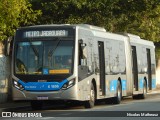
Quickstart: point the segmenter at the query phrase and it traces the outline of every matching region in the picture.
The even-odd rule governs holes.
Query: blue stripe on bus
[[[117,85],[117,80],[113,80],[111,81],[110,82],[110,91],[112,92],[116,91]]]
[[[24,87],[24,90],[33,91],[56,91],[61,89],[64,84],[68,82],[68,80],[66,79],[61,82],[28,82],[26,83],[20,80],[17,81]]]
[[[144,79],[142,78],[143,79],[139,79],[139,87],[141,90],[144,86],[143,85]],[[152,88],[156,88],[156,79],[152,79]],[[147,80],[147,82],[148,82],[148,81]]]
[[[110,90],[111,92],[115,92],[117,89],[117,81],[119,80],[114,80],[110,81]],[[127,84],[126,85],[126,80],[121,80],[122,84],[122,91],[126,90]]]
[[[156,79],[152,79],[152,88],[156,88]]]
[[[127,86],[126,80],[122,80],[122,91],[125,90],[126,90]]]
[[[139,88],[142,89],[143,87],[143,83],[144,79],[142,78],[143,79],[139,79]]]

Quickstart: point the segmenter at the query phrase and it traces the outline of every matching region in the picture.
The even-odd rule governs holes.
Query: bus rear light
[[[75,85],[75,79],[73,79],[69,81],[63,85],[62,90],[65,90]]]
[[[17,83],[19,82],[14,80],[13,84],[14,82],[14,87],[20,90],[24,90],[24,87],[19,83]]]

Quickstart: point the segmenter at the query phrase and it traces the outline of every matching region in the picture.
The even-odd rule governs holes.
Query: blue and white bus
[[[152,90],[156,87],[155,70],[155,48],[153,42],[142,40],[139,36],[128,34],[116,34],[107,32],[104,28],[97,27],[95,26],[82,24],[74,25],[44,25],[24,27],[17,29],[14,39],[13,45],[12,66],[12,82],[13,100],[26,100],[31,101],[31,105],[33,109],[38,109],[42,108],[43,102],[47,100],[79,101],[84,103],[85,108],[90,108],[94,107],[95,101],[98,100],[103,99],[107,102],[107,98],[111,98],[113,103],[119,104],[122,98],[126,96],[133,96],[133,98],[145,98],[148,90]]]

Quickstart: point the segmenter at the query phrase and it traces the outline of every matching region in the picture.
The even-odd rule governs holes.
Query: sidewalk
[[[0,113],[7,109],[15,109],[13,108],[17,109],[16,108],[26,107],[30,107],[30,102],[26,101],[10,101],[12,102],[0,103]]]
[[[153,90],[147,92],[147,94],[156,94],[160,93],[160,88]]]

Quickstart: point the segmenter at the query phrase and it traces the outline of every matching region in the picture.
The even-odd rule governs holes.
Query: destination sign
[[[68,36],[68,31],[64,30],[50,30],[48,31],[28,31],[24,32],[24,38],[38,37],[56,37],[60,36],[63,37]]]

